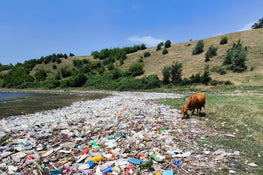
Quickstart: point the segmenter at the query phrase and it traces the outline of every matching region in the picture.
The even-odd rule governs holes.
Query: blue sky
[[[0,64],[11,64],[22,63],[26,60],[33,59],[38,59],[42,56],[46,56],[53,53],[73,53],[79,56],[90,55],[92,51],[108,48],[131,46],[138,44],[145,43],[147,47],[156,46],[160,41],[170,40],[174,43],[189,41],[191,39],[195,40],[207,38],[215,35],[235,32],[250,29],[251,25],[263,17],[263,0],[92,0],[0,0]]]

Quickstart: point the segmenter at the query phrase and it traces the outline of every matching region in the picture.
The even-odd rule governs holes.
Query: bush
[[[216,72],[221,75],[227,74],[226,73],[226,72],[224,68],[225,67],[220,66],[216,66],[212,68],[211,71],[212,72]]]
[[[254,23],[251,28],[254,29],[263,28],[263,18],[262,18],[257,21],[259,22]]]
[[[206,85],[212,80],[210,76],[209,67],[209,65],[206,65],[204,69],[204,72],[200,79],[200,81],[202,84],[206,84]]]
[[[20,66],[16,67],[13,67],[8,73],[3,76],[2,86],[7,88],[14,87],[21,85],[23,83],[29,82],[33,82],[34,80],[34,78],[30,75],[29,75],[28,71],[23,68]]]
[[[83,64],[81,60],[73,60],[73,65],[78,68],[80,68],[82,64]]]
[[[113,70],[115,67],[113,63],[111,63],[107,65],[107,69],[109,70]]]
[[[210,83],[212,86],[215,86],[220,83],[216,80],[211,80]]]
[[[232,47],[233,48],[228,49],[223,62],[223,65],[230,65],[230,69],[234,72],[242,72],[246,70],[247,68],[245,62],[247,59],[247,51],[246,46],[244,49],[239,39],[238,43],[234,43]]]
[[[71,53],[70,52],[69,57],[75,56],[73,53]]]
[[[121,69],[120,71],[118,68],[114,68],[111,72],[111,76],[113,80],[116,79],[120,78],[122,75]]]
[[[162,71],[163,79],[163,83],[165,84],[169,84],[170,82],[170,68],[166,66],[165,66]]]
[[[133,77],[140,75],[144,73],[143,66],[143,64],[135,63],[137,64],[135,64],[131,66],[130,67],[128,71],[130,75],[135,76]]]
[[[217,55],[216,50],[217,52],[217,48],[212,45],[211,45],[208,50],[205,54],[205,62],[210,61],[210,57],[211,58]]]
[[[139,63],[143,63],[143,57],[141,56],[138,61]]]
[[[171,45],[171,41],[169,40],[167,40],[164,45],[166,47],[164,48],[169,48]]]
[[[154,74],[146,77],[143,77],[141,80],[141,84],[143,85],[142,89],[151,89],[156,88],[161,86],[161,82],[158,77],[158,76]]]
[[[171,82],[176,85],[177,84],[179,84],[182,80],[181,74],[182,70],[182,63],[177,62],[173,64],[170,68],[171,78]]]
[[[162,45],[163,47],[163,42],[162,42],[158,44],[156,50],[157,51],[161,50]]]
[[[151,55],[150,52],[144,52],[144,57],[149,57]]]
[[[52,66],[53,69],[56,69],[57,67],[54,63]]]
[[[47,74],[45,70],[41,70],[37,71],[34,75],[36,80],[39,81],[45,81],[46,80]]]
[[[224,84],[227,85],[232,85],[232,82],[230,80],[226,80]]]
[[[168,51],[165,47],[162,52],[163,56],[164,55],[168,53]]]
[[[193,74],[190,78],[190,83],[192,84],[197,83],[197,84],[201,82],[201,77],[200,73],[198,73],[195,75]]]
[[[62,78],[68,77],[72,75],[72,72],[69,70],[64,69],[66,68],[61,68],[60,72],[62,77],[64,77]]]
[[[87,78],[84,74],[80,73],[74,76],[70,79],[70,86],[75,87],[80,87],[84,85],[87,79]]]
[[[60,58],[56,59],[56,62],[59,64],[62,62]]]
[[[220,43],[221,45],[226,44],[227,44],[228,40],[228,37],[225,36],[221,38]]]
[[[143,50],[147,49],[146,45],[143,43],[142,45],[141,43],[140,49]]]
[[[194,55],[199,54],[203,52],[204,44],[203,40],[199,40],[196,45],[192,51],[192,55]]]

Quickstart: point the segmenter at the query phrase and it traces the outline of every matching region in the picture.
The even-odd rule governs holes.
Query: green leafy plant
[[[199,54],[203,52],[204,45],[204,41],[203,40],[199,40],[196,45],[193,49],[192,51],[192,55],[194,55]]]

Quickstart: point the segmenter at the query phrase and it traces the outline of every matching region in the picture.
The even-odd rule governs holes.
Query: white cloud
[[[257,21],[255,21],[250,23],[249,23],[245,25],[241,28],[237,31],[239,31],[250,30],[252,25]]]
[[[155,46],[159,43],[164,41],[165,40],[155,38],[151,36],[141,36],[143,37],[135,36],[131,36],[130,38],[129,36],[127,40],[135,44],[141,44],[143,43],[147,45],[148,46]]]

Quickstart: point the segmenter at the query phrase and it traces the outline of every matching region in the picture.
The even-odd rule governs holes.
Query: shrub
[[[216,80],[211,80],[210,83],[212,86],[215,86],[220,83]]]
[[[157,51],[161,50],[161,48],[163,44],[162,42],[158,44],[156,50]]]
[[[227,74],[226,73],[226,72],[224,68],[225,67],[220,66],[216,66],[212,68],[211,67],[211,72],[216,72],[221,75]]]
[[[122,75],[121,69],[120,71],[118,68],[114,68],[111,72],[111,77],[113,80],[116,79],[120,78]]]
[[[113,65],[115,64],[111,63],[107,65],[107,69],[109,70],[113,70],[115,66]]]
[[[61,80],[61,76],[58,72],[56,75],[55,73],[54,80]]]
[[[170,68],[166,66],[165,66],[162,71],[163,79],[163,83],[165,84],[169,84],[170,82]]]
[[[135,64],[131,66],[130,67],[128,71],[130,75],[135,76],[136,76],[140,75],[144,73],[143,66],[143,64],[135,63],[137,64]]]
[[[210,76],[209,67],[209,65],[206,65],[204,69],[204,72],[200,79],[200,81],[202,84],[206,84],[206,85],[212,80]]]
[[[182,80],[181,74],[182,70],[182,63],[177,62],[173,64],[170,68],[171,78],[171,82],[176,85],[177,84],[179,84]]]
[[[87,79],[87,78],[84,74],[80,73],[74,76],[70,79],[70,86],[75,87],[80,87],[84,85]]]
[[[232,47],[233,48],[228,49],[226,54],[224,58],[223,65],[231,65],[230,68],[233,72],[242,72],[246,70],[247,68],[245,62],[247,59],[247,53],[246,46],[244,49],[239,39],[238,43],[234,43]]]
[[[144,57],[149,57],[151,55],[150,52],[144,52]]]
[[[221,38],[220,43],[221,45],[226,44],[227,44],[228,40],[228,37],[225,36]]]
[[[73,60],[73,64],[74,66],[79,68],[79,66],[80,68],[82,64],[83,64],[81,60]]]
[[[75,56],[73,53],[71,53],[70,52],[69,57]]]
[[[251,28],[254,29],[263,28],[263,18],[262,18],[257,21],[259,22],[254,23]]]
[[[192,51],[192,55],[194,55],[199,54],[203,52],[204,44],[203,40],[199,40],[196,45]]]
[[[52,66],[53,69],[56,69],[57,67],[54,63]]]
[[[168,51],[165,47],[162,52],[163,56],[164,55],[168,53]]]
[[[232,82],[230,80],[226,80],[224,84],[227,85],[232,85]]]
[[[2,85],[4,87],[10,88],[11,87],[15,87],[22,84],[22,83],[29,82],[33,82],[34,80],[34,78],[30,75],[29,75],[28,71],[23,68],[24,67],[19,66],[17,67],[13,67],[8,73],[3,76],[3,80]]]
[[[202,82],[201,81],[201,77],[200,73],[195,74],[197,75],[192,74],[192,77],[191,75],[190,80],[191,84],[198,83]]]
[[[167,40],[164,45],[166,47],[164,48],[169,48],[171,45],[171,41],[169,40]]]
[[[206,62],[211,60],[209,59],[217,55],[216,50],[217,52],[217,48],[212,45],[211,45],[208,50],[205,54],[205,60]]]
[[[64,77],[62,78],[68,77],[72,75],[72,72],[69,70],[64,69],[66,68],[61,68],[60,72],[62,77]]]
[[[42,81],[46,80],[47,74],[45,70],[41,70],[37,71],[34,75],[36,80],[38,81]]]
[[[138,61],[139,63],[143,63],[143,57],[141,56]]]
[[[161,82],[158,77],[157,75],[153,74],[154,75],[150,75],[146,77],[144,77],[141,79],[141,83],[143,87],[141,88],[144,89],[151,89],[156,88],[161,86]]]
[[[59,64],[62,62],[60,58],[56,59],[56,62]]]
[[[146,45],[143,43],[142,45],[141,43],[140,49],[143,50],[147,49]]]

